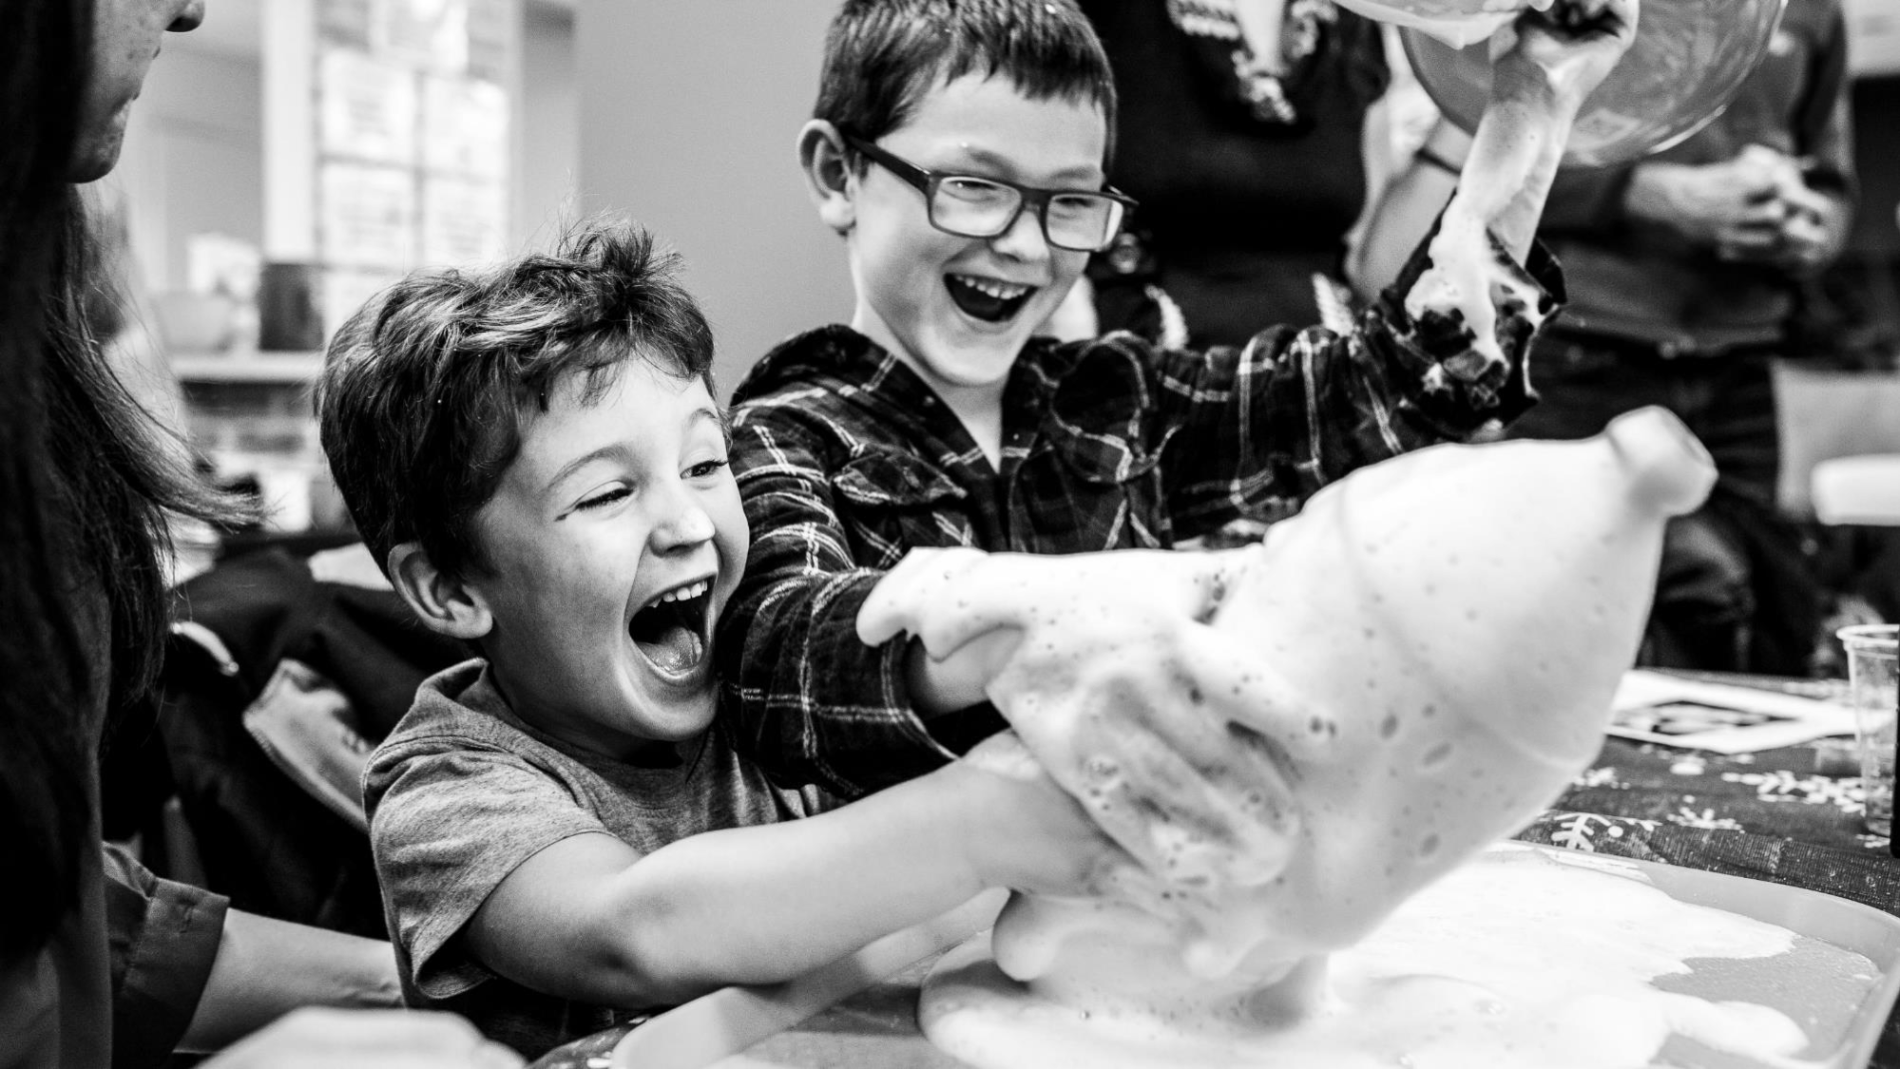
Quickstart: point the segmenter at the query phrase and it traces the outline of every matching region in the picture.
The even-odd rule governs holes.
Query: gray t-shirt
[[[698,832],[805,817],[835,804],[816,787],[794,792],[773,787],[759,768],[734,750],[721,719],[701,738],[697,753],[683,745],[684,762],[674,768],[637,767],[554,739],[515,716],[479,658],[447,670],[422,683],[414,705],[370,759],[363,781],[373,852],[407,1000],[412,1006],[451,1010],[467,1016],[491,1037],[534,1057],[554,1045],[609,1027],[646,1007],[603,1008],[545,995],[498,976],[468,956],[459,934],[491,892],[522,862],[556,841],[581,833],[610,833],[644,854]]]

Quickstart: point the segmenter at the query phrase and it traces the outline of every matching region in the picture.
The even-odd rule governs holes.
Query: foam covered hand
[[[1180,708],[1226,717],[1228,736],[1254,738],[1277,768],[1260,786],[1270,798],[1291,797],[1283,827],[1298,830],[1261,883],[1259,861],[1203,839],[1162,811],[1148,813],[1153,833],[1179,835],[1197,861],[1200,883],[1157,903],[1141,898],[1124,907],[1019,896],[1000,918],[993,943],[999,966],[1063,1002],[1154,1006],[1218,996],[1207,977],[1231,976],[1236,999],[1362,937],[1409,895],[1546,807],[1597,753],[1617,682],[1632,660],[1652,596],[1664,522],[1701,502],[1714,478],[1706,453],[1672,415],[1651,408],[1622,417],[1592,441],[1435,446],[1363,469],[1314,496],[1298,516],[1275,526],[1232,576],[1206,639],[1182,644]],[[1230,688],[1217,713],[1189,688],[1218,682]],[[1000,703],[1019,697],[1004,685],[1015,663],[998,680]]]
[[[1132,860],[1095,825],[1071,796],[1055,783],[1013,732],[1003,731],[980,743],[961,758],[962,771],[972,779],[964,795],[981,795],[983,799],[964,826],[963,848],[983,886],[1000,886],[1047,895],[1090,895],[1127,888],[1146,882],[1133,868]]]
[[[1190,886],[1239,873],[1251,883],[1271,879],[1295,832],[1286,787],[1257,737],[1229,726],[1247,712],[1232,677],[1246,668],[1230,654],[1213,654],[1222,641],[1205,622],[1240,555],[1133,551],[1053,557],[947,549],[913,551],[881,581],[859,614],[859,637],[875,645],[907,632],[941,663],[971,656],[988,692],[1036,758],[1147,871],[1171,883]]]

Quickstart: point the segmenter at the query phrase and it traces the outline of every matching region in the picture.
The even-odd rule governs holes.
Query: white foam
[[[1774,1006],[1742,1001],[1715,1001],[1655,987],[1656,978],[1687,973],[1694,959],[1768,960],[1793,948],[1794,932],[1737,915],[1679,901],[1627,871],[1562,864],[1532,850],[1489,852],[1413,897],[1361,943],[1331,956],[1317,1010],[1289,1024],[1268,1014],[1184,1020],[1177,1005],[1158,1013],[1126,1006],[1089,1006],[1051,1002],[1001,974],[990,957],[986,935],[946,957],[926,981],[919,1017],[926,1033],[942,1050],[983,1069],[1152,1069],[1156,1067],[1322,1069],[1405,1066],[1409,1069],[1614,1069],[1649,1066],[1673,1033],[1764,1066],[1795,1066],[1809,1040],[1799,1024]]]
[[[1191,770],[1141,749],[1139,732],[1073,737],[1082,771],[1063,780],[1120,839],[1162,859],[1151,887],[1132,877],[1099,900],[1015,896],[994,927],[994,963],[938,989],[925,1020],[980,1022],[931,1026],[934,1037],[986,1065],[1141,1064],[1178,1048],[1186,1065],[1242,1065],[1264,1041],[1291,1065],[1331,1065],[1347,1055],[1420,1058],[1442,1047],[1450,1063],[1501,1041],[1500,1065],[1572,1065],[1510,1054],[1544,1047],[1582,1005],[1645,1014],[1642,1024],[1556,1046],[1623,1045],[1575,1065],[1620,1065],[1630,1049],[1656,1047],[1671,1032],[1745,1035],[1770,1045],[1800,1038],[1754,1010],[1663,998],[1646,983],[1706,949],[1747,957],[1772,953],[1788,935],[1750,928],[1754,942],[1737,941],[1731,917],[1711,937],[1677,904],[1637,881],[1548,863],[1459,867],[1550,804],[1597,753],[1617,681],[1631,660],[1649,609],[1664,522],[1701,502],[1715,476],[1706,454],[1673,416],[1649,409],[1623,417],[1591,441],[1431,447],[1365,468],[1322,490],[1235,563],[1211,623],[1152,658],[1090,646],[1090,628],[1068,629],[1068,672],[1007,671],[989,693],[1015,722],[1092,725],[1100,710],[1073,707],[1098,691],[1074,685],[1080,663],[1115,657],[1116,676],[1141,695],[1180,694],[1152,711],[1196,744]],[[1581,885],[1622,911],[1612,924],[1539,923],[1545,900],[1578,905]],[[1495,258],[1439,257],[1471,269],[1438,277],[1442,302],[1485,298]],[[1483,228],[1448,217],[1437,241],[1485,244]],[[1111,812],[1108,801],[1143,779],[1166,793]],[[1098,1051],[1103,1035],[1143,1050],[1135,1064]],[[1077,588],[1058,600],[1079,616],[1095,603],[1095,590]],[[1209,812],[1252,834],[1208,834]],[[1617,948],[1614,962],[1588,956],[1598,942]],[[1543,990],[1521,974],[1537,971],[1560,986]],[[1482,339],[1494,327],[1466,316]]]

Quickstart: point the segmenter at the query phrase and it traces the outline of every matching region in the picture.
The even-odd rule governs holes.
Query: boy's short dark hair
[[[876,140],[907,122],[930,87],[973,73],[1005,77],[1032,99],[1059,99],[1097,104],[1106,120],[1112,158],[1117,103],[1111,67],[1091,24],[1071,0],[846,0],[829,27],[814,116],[866,140]]]
[[[676,280],[677,254],[655,251],[651,236],[632,223],[597,219],[569,231],[553,253],[529,255],[486,271],[417,272],[380,294],[342,326],[332,341],[317,391],[322,443],[339,489],[365,543],[383,568],[394,545],[417,541],[436,568],[455,576],[484,567],[471,521],[493,494],[520,448],[522,419],[532,405],[544,413],[559,379],[583,374],[582,403],[592,403],[611,385],[624,362],[641,358],[682,378],[699,377],[711,393],[712,331],[696,303]]]

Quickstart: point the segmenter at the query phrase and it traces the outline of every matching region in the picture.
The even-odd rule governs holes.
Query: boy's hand
[[[986,800],[966,827],[965,848],[982,884],[1044,895],[1090,896],[1141,878],[1132,870],[1133,862],[1035,760],[1015,733],[1004,731],[984,741],[963,757],[962,765]]]
[[[1493,100],[1539,99],[1545,86],[1570,106],[1579,106],[1617,64],[1634,39],[1638,13],[1638,0],[1550,0],[1547,6],[1535,6],[1524,11],[1513,24],[1493,37]]]
[[[1292,795],[1259,735],[1237,727],[1253,717],[1238,701],[1245,684],[1223,675],[1237,660],[1208,652],[1217,642],[1205,620],[1217,604],[1237,554],[1132,551],[1052,557],[959,550],[916,550],[882,581],[858,616],[860,638],[877,645],[904,631],[919,639],[932,659],[954,659],[968,644],[983,643],[987,691],[1037,759],[1146,870],[1178,886],[1224,882],[1256,883],[1277,874],[1298,826]]]
[[[990,554],[970,547],[911,550],[878,584],[858,614],[859,637],[869,645],[879,645],[902,633],[916,640],[910,676],[913,703],[926,717],[984,702],[988,686],[1013,653],[1033,610],[1026,599],[1040,595],[1051,604],[1087,580],[1082,572],[1099,572],[1110,587],[1124,571],[1119,563],[1101,564],[1102,554],[1081,554],[1059,558],[1012,554]],[[1144,607],[1187,618],[1207,612],[1215,593],[1219,563],[1214,557],[1153,551],[1116,553],[1116,562],[1153,557],[1152,567],[1142,573],[1153,585],[1140,593]]]

